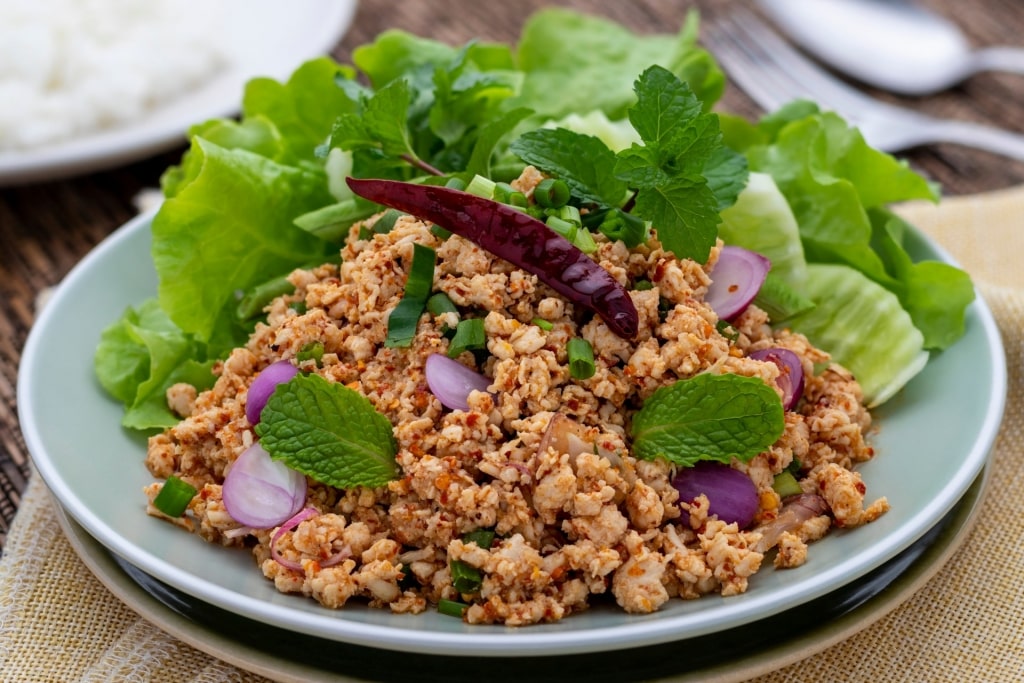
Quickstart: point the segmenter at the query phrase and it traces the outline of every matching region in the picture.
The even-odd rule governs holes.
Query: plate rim
[[[498,657],[512,652],[537,655],[595,651],[678,640],[679,623],[695,620],[688,614],[646,621],[638,620],[595,629],[581,642],[578,631],[549,631],[525,629],[494,632],[451,633],[341,620],[334,612],[319,614],[273,604],[260,605],[250,596],[228,591],[148,553],[117,532],[86,507],[46,455],[38,425],[28,410],[35,388],[27,381],[30,374],[19,369],[17,386],[19,417],[27,447],[46,483],[77,522],[114,553],[175,588],[233,612],[291,630],[352,643],[420,653],[456,651]],[[856,564],[852,573],[844,564],[816,574],[796,587],[751,596],[743,608],[731,604],[702,612],[700,624],[687,630],[692,635],[706,634],[751,620],[734,616],[752,609],[764,617],[820,596],[880,565],[919,538],[959,500],[986,463],[994,445],[1005,407],[1007,376],[1005,353],[998,327],[980,291],[970,307],[983,331],[992,362],[992,386],[987,399],[989,406],[965,463],[932,501],[902,525],[902,543],[891,545],[889,553]],[[37,364],[37,348],[60,300],[74,291],[78,280],[87,276],[93,264],[147,227],[156,211],[155,207],[121,226],[75,265],[57,288],[31,330],[23,351],[21,369]],[[933,251],[952,262],[948,253],[915,227],[911,232]]]
[[[0,187],[63,179],[140,160],[185,144],[187,129],[198,120],[195,115],[174,116],[169,120],[160,120],[160,115],[166,108],[179,106],[198,93],[206,96],[216,91],[215,101],[204,105],[200,120],[232,116],[239,110],[241,90],[249,79],[267,74],[255,72],[245,64],[231,63],[228,68],[202,84],[196,91],[184,92],[148,111],[142,118],[126,122],[122,126],[85,131],[77,137],[34,148],[0,151]],[[304,55],[300,61],[328,53],[350,29],[358,6],[358,0],[319,0],[319,17],[309,28],[310,33],[301,50],[295,53]],[[299,62],[280,65],[276,78],[286,78]]]
[[[953,508],[958,509],[957,528],[931,546],[891,583],[859,606],[816,629],[804,632],[787,641],[718,666],[656,678],[657,683],[738,683],[776,671],[821,652],[865,630],[897,609],[916,594],[944,568],[952,557],[967,541],[976,526],[986,499],[992,487],[992,466],[988,464]],[[93,575],[117,598],[142,618],[162,631],[205,653],[249,672],[273,678],[284,683],[364,683],[364,679],[286,659],[266,649],[255,649],[198,621],[202,633],[196,630],[196,621],[177,613],[119,567],[117,559],[70,516],[53,493],[48,491],[58,523],[76,554]],[[975,483],[979,487],[968,508],[962,508]]]

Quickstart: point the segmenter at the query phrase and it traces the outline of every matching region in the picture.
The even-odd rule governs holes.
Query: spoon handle
[[[959,144],[987,151],[1024,162],[1024,134],[966,121],[941,120],[923,124],[918,132],[920,143],[931,142],[943,142]]]
[[[1024,74],[1024,48],[1005,46],[991,46],[976,51],[973,55],[972,65],[975,71],[998,71],[1017,74]]]

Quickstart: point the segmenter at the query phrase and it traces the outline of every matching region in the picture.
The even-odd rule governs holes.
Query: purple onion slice
[[[688,502],[704,494],[709,502],[709,515],[716,515],[718,519],[726,523],[736,523],[741,530],[751,524],[759,508],[759,501],[756,487],[746,474],[723,463],[714,461],[700,461],[693,466],[680,469],[672,481],[673,486],[679,491],[681,501]],[[684,510],[683,521],[688,521],[688,516]]]
[[[780,374],[776,379],[776,383],[783,393],[783,406],[785,410],[791,410],[799,400],[803,393],[805,380],[802,364],[798,355],[788,349],[780,348],[769,348],[756,351],[749,354],[750,358],[761,361],[769,361],[775,363],[780,368]]]
[[[231,465],[227,472],[222,488],[222,497],[225,508],[230,516],[240,524],[257,529],[267,529],[279,525],[302,509],[305,502],[307,483],[304,475],[271,458],[257,442],[244,451]]]
[[[721,249],[718,260],[711,274],[711,282],[705,300],[722,320],[731,321],[744,311],[760,290],[766,278],[771,265],[769,260],[760,254],[737,246],[726,246]]]
[[[245,412],[248,422],[254,426],[260,421],[260,416],[262,411],[277,385],[287,382],[298,373],[298,369],[288,360],[281,360],[270,365],[260,372],[250,386],[247,393]]]
[[[431,391],[446,408],[469,411],[468,398],[473,389],[486,392],[491,384],[491,380],[444,354],[433,354],[427,358],[425,365],[426,380]]]

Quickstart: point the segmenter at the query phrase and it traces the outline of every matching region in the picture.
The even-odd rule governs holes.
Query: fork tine
[[[797,51],[752,13],[742,10],[734,13],[731,19],[724,20],[708,42],[717,46],[728,40],[733,46],[720,56],[722,61],[738,84],[761,104],[769,109],[794,99],[803,98],[814,100],[824,109],[832,109],[851,119],[855,119],[868,107],[875,109],[884,104],[858,92],[827,73]],[[743,64],[739,59],[736,50],[743,55]]]
[[[773,73],[767,69],[764,63],[756,58],[737,37],[737,31],[732,21],[725,19],[714,25],[707,26],[702,32],[702,41],[712,52],[717,60],[721,62],[737,85],[765,110],[773,110],[792,98],[785,88],[778,87],[774,82]]]

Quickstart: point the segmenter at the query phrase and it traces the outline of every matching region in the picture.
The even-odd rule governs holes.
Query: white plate
[[[835,590],[890,560],[929,530],[955,505],[984,466],[1002,418],[1006,388],[1005,358],[998,331],[987,306],[980,300],[969,307],[966,336],[950,349],[934,356],[924,371],[876,414],[879,431],[875,443],[878,457],[861,468],[871,497],[888,496],[893,509],[871,525],[847,532],[837,531],[812,547],[807,565],[787,572],[767,568],[752,579],[748,593],[725,599],[712,595],[696,601],[672,600],[655,614],[629,616],[616,609],[597,607],[559,622],[515,629],[498,626],[470,626],[432,611],[412,617],[354,605],[330,611],[310,599],[278,593],[257,569],[249,553],[213,546],[167,523],[145,515],[142,487],[152,481],[143,464],[145,441],[119,427],[122,407],[104,395],[93,375],[92,356],[101,329],[119,316],[126,307],[157,291],[149,254],[151,213],[133,220],[86,257],[65,279],[42,313],[26,344],[18,384],[18,408],[27,446],[46,483],[73,518],[106,547],[146,573],[187,594],[234,613],[292,631],[359,645],[434,654],[489,656],[594,652],[667,642],[720,631],[770,616]],[[945,257],[916,231],[907,246],[916,257]]]
[[[201,88],[166,103],[139,120],[31,150],[0,152],[0,186],[55,179],[108,168],[145,158],[184,143],[186,130],[195,122],[236,114],[245,83],[252,77],[265,76],[284,81],[304,60],[330,52],[350,26],[356,7],[356,0],[299,0],[293,3],[274,0],[232,0],[239,6],[219,35],[232,62],[229,68]]]
[[[481,668],[488,669],[488,683],[552,683],[638,680],[671,683],[738,683],[774,671],[852,637],[902,604],[942,568],[970,535],[991,480],[989,466],[943,520],[897,557],[859,579],[821,597],[780,614],[733,629],[726,639],[714,634],[682,643],[674,642],[645,648],[551,658],[511,657],[481,661],[407,653],[388,661],[388,680],[443,680],[449,683],[479,682]],[[243,669],[286,683],[354,683],[378,679],[385,654],[380,650],[330,642],[282,630],[234,615],[170,588],[116,558],[57,507],[58,520],[74,550],[100,581],[130,608],[162,630],[200,650]],[[677,657],[678,648],[686,648],[687,657]]]

